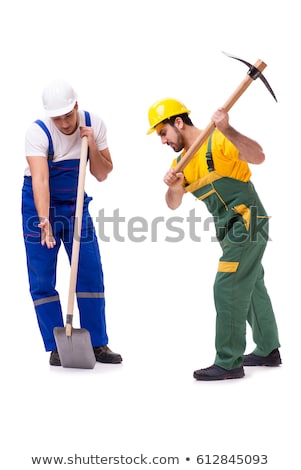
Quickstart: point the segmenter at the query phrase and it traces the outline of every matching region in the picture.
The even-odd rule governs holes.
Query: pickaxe
[[[229,98],[223,106],[226,111],[229,111],[235,103],[244,92],[248,88],[251,83],[259,77],[263,82],[270,92],[276,101],[277,100],[273,91],[269,84],[265,78],[262,74],[262,72],[265,68],[267,66],[262,60],[258,59],[254,65],[252,65],[244,60],[237,57],[224,52],[227,56],[238,60],[246,64],[249,68],[247,75],[231,96]],[[196,139],[182,158],[178,163],[175,168],[175,172],[181,172],[186,166],[193,157],[197,151],[214,130],[215,126],[212,121],[200,134],[197,139]]]

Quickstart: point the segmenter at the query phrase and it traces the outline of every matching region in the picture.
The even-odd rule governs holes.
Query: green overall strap
[[[206,158],[208,170],[209,172],[214,171],[214,164],[212,154],[212,143],[213,133],[209,136],[207,148],[206,154]],[[182,154],[180,154],[177,158],[177,164],[181,160]]]
[[[177,158],[176,160],[177,164],[180,162],[182,156],[182,152]]]
[[[212,154],[212,143],[213,133],[209,136],[207,148],[206,154],[206,158],[208,170],[210,172],[214,171],[214,164]],[[177,158],[177,162],[178,164],[181,159],[182,154],[180,154]],[[184,187],[187,186],[189,186],[188,185],[187,181],[184,185]]]
[[[212,141],[213,133],[212,133],[209,138],[207,148],[206,157],[208,170],[209,172],[214,171],[214,164],[212,154]]]

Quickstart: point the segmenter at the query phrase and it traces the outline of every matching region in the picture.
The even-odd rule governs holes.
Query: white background
[[[179,456],[183,470],[202,468],[196,461],[198,454],[268,454],[269,464],[254,467],[271,469],[298,468],[300,456],[295,424],[300,420],[299,338],[300,334],[299,213],[300,185],[299,111],[300,107],[300,30],[296,1],[185,0],[154,0],[150,2],[134,0],[88,0],[12,1],[1,6],[0,26],[1,44],[1,216],[2,313],[1,318],[1,422],[2,436],[1,467],[7,470],[32,469],[31,456],[129,456]],[[127,223],[132,217],[144,217],[150,225],[155,217],[187,217],[193,208],[204,221],[208,215],[205,206],[187,195],[182,207],[174,213],[165,207],[163,176],[174,156],[171,149],[163,147],[156,135],[146,136],[148,107],[159,98],[173,96],[181,100],[192,110],[191,117],[197,127],[206,127],[216,107],[221,106],[244,78],[247,70],[244,65],[223,55],[221,51],[231,52],[254,64],[260,58],[268,65],[264,73],[279,100],[277,104],[259,80],[252,84],[230,112],[232,126],[261,142],[267,159],[259,167],[252,167],[253,181],[271,218],[271,239],[264,260],[267,286],[272,299],[279,327],[283,365],[275,369],[247,368],[245,379],[210,383],[195,382],[192,370],[211,365],[214,359],[214,310],[212,288],[220,251],[217,243],[212,243],[213,230],[206,232],[199,226],[200,244],[190,240],[185,219],[181,225],[186,231],[184,240],[178,243],[166,242],[165,237],[174,235],[161,222],[155,242],[148,231],[146,240],[139,243],[128,240]],[[78,93],[80,107],[101,115],[107,125],[109,144],[115,168],[106,182],[99,184],[87,174],[86,189],[93,197],[90,210],[95,218],[101,208],[110,217],[117,208],[126,221],[119,225],[124,242],[114,240],[110,223],[105,228],[111,242],[100,242],[106,287],[108,331],[111,349],[124,355],[123,365],[98,365],[91,371],[51,368],[41,341],[29,292],[21,227],[20,202],[24,166],[24,133],[30,123],[43,115],[41,96],[44,85],[56,76],[69,80]],[[66,304],[69,270],[63,250],[59,260],[58,284],[64,308]],[[249,331],[247,353],[254,347]],[[85,468],[95,468],[91,461],[85,460]],[[44,468],[59,468],[53,464]],[[238,465],[250,469],[253,465]]]

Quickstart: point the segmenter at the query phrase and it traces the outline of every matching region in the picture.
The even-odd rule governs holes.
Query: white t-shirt
[[[54,153],[53,161],[55,162],[72,159],[79,159],[81,151],[81,141],[79,128],[71,135],[66,135],[60,132],[54,124],[51,118],[46,117],[41,120],[44,122],[48,129],[52,138]],[[25,137],[25,156],[42,156],[48,159],[49,140],[44,130],[36,123],[32,123],[27,130]],[[91,127],[93,127],[95,141],[99,150],[103,150],[108,147],[107,140],[107,133],[105,124],[99,116],[90,113]],[[84,111],[78,109],[79,121],[79,126],[85,126],[85,118]],[[24,174],[26,176],[31,176],[29,166],[26,166]]]

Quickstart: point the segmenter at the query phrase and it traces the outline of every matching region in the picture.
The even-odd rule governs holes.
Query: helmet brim
[[[45,113],[47,117],[58,117],[67,114],[73,110],[76,103],[76,100],[74,100],[74,102],[63,108],[61,108],[53,110],[49,110],[45,109]]]
[[[149,129],[146,133],[148,135],[152,134],[155,130],[155,127],[153,127]]]

